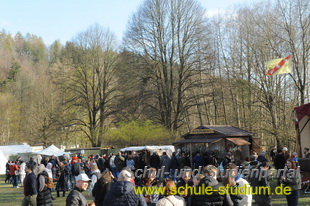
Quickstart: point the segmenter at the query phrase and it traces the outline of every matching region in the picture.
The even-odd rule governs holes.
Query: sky
[[[0,4],[0,31],[3,29],[13,35],[20,31],[24,36],[28,33],[42,37],[42,38],[46,45],[50,45],[56,40],[60,40],[63,45],[67,41],[69,41],[79,33],[84,31],[90,26],[96,23],[110,29],[111,31],[115,33],[119,41],[121,40],[123,34],[126,29],[127,22],[132,14],[137,11],[138,7],[142,4],[143,0],[94,0],[90,1],[82,0],[3,0]],[[237,5],[243,4],[246,0],[198,0],[207,11],[209,15],[224,11]],[[253,0],[248,0],[248,2]]]

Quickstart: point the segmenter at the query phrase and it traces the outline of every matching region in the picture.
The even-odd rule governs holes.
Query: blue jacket
[[[25,196],[34,195],[38,194],[37,187],[37,182],[36,177],[32,171],[31,173],[27,174],[24,180],[24,194]]]

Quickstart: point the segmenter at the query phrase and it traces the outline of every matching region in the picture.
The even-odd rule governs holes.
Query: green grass
[[[22,187],[18,188],[13,188],[11,184],[4,183],[5,177],[4,175],[0,175],[0,206],[20,206],[24,197],[23,193],[23,189]],[[60,194],[61,197],[56,198],[56,200],[53,200],[53,205],[56,206],[65,206],[66,204],[66,197],[62,197],[62,193],[61,191]],[[92,198],[86,198],[88,199],[88,203],[92,202]],[[53,192],[53,196],[55,197],[57,196],[56,192]],[[68,192],[70,191],[66,192],[66,196],[70,193]],[[83,194],[85,195],[87,194],[86,190]]]
[[[12,184],[5,184],[4,181],[4,175],[0,175],[0,206],[20,206],[23,198],[23,188],[14,188],[13,189]],[[282,206],[287,205],[285,196],[281,195],[274,195],[272,199],[272,204],[275,206]],[[301,191],[301,196],[299,200],[299,206],[310,206],[310,194],[305,194]],[[60,197],[53,201],[54,206],[65,206],[66,197]],[[271,187],[274,188],[275,186],[275,181],[271,182]],[[92,198],[86,198],[88,199],[88,203],[92,202]],[[56,197],[56,192],[53,192],[53,196]],[[87,191],[82,194],[87,195]],[[68,192],[67,191],[66,196],[70,193]],[[60,195],[62,196],[62,192]]]

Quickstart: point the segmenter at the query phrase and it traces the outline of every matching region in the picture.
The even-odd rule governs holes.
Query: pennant
[[[267,70],[266,75],[270,76],[273,75],[284,74],[289,73],[293,70],[292,69],[290,62],[291,55],[288,56],[282,59],[275,59],[271,60],[266,63]]]

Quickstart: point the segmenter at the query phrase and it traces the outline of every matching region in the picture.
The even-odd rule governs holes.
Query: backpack
[[[51,177],[47,177],[46,186],[47,188],[52,189],[54,187],[54,183],[52,178]]]

